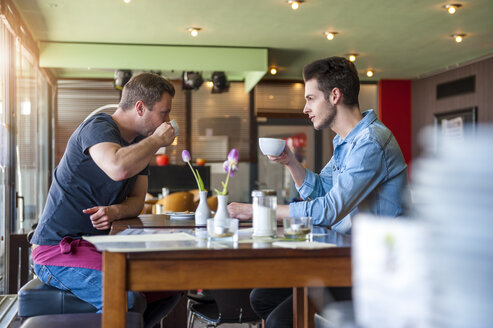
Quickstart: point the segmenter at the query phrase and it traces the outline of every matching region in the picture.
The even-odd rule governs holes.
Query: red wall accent
[[[411,116],[411,80],[379,80],[379,118],[393,133],[403,153],[406,163],[409,164],[412,158],[412,149],[411,126],[412,117]]]

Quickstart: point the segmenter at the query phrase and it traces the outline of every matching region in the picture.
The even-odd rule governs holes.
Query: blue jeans
[[[98,313],[102,313],[102,272],[98,270],[83,268],[71,267],[53,266],[34,264],[34,269],[36,274],[41,281],[46,284],[62,290],[66,290],[72,292],[75,296],[84,301],[91,304],[96,308]],[[134,302],[134,294],[130,292],[128,294],[128,307],[132,309]]]

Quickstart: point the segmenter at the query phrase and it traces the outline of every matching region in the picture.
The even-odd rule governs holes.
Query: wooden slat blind
[[[255,109],[257,114],[262,113],[301,114],[305,104],[304,93],[304,84],[300,82],[288,83],[283,83],[261,82],[255,88]]]
[[[111,104],[118,104],[120,97],[120,91],[115,89],[111,80],[57,80],[57,104],[55,116],[55,132],[54,136],[55,144],[55,166],[59,163],[64,152],[69,138],[74,131],[93,110],[104,105]],[[111,115],[115,109],[108,109],[103,111]]]
[[[249,113],[249,95],[244,93],[244,83],[240,82],[231,82],[229,91],[221,94],[211,94],[211,87],[204,84],[199,90],[192,92],[192,130],[191,134],[192,156],[195,159],[199,157],[205,158],[210,162],[217,162],[224,161],[230,149],[235,147],[239,152],[240,156],[240,160],[249,161],[249,155],[250,122]]]
[[[65,150],[68,139],[82,121],[95,109],[104,105],[111,104],[118,104],[120,99],[120,91],[115,89],[111,80],[59,80],[57,83],[57,105],[55,117],[55,163],[58,164]],[[180,126],[180,136],[177,141],[177,145],[171,146],[165,151],[168,153],[173,150],[179,153],[184,148],[186,132],[185,103],[185,96],[182,90],[180,81],[172,81],[177,91],[173,101],[173,105],[171,115],[177,121]],[[106,109],[104,112],[111,115],[115,109]]]
[[[170,115],[170,119],[175,119],[179,126],[179,134],[176,138],[172,145],[166,147],[166,154],[170,155],[170,160],[173,164],[177,164],[181,163],[181,152],[185,149],[187,133],[186,124],[187,120],[186,115],[186,95],[184,90],[182,90],[182,85],[181,81],[171,81],[175,88],[175,95],[172,102],[172,109]]]

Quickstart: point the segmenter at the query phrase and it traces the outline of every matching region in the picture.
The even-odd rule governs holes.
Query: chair
[[[199,203],[200,199],[200,190],[198,189],[195,189],[187,191],[190,192],[193,196],[194,209],[196,209]]]
[[[162,212],[170,211],[177,212],[192,211],[194,210],[193,199],[193,194],[189,192],[176,192],[168,195],[158,200],[154,206],[162,205]],[[155,207],[153,212],[156,213]]]
[[[229,290],[208,290],[208,292],[213,298],[215,302],[213,303],[202,303],[192,304],[190,308],[192,315],[190,324],[190,328],[193,328],[195,319],[196,317],[207,323],[207,327],[216,327],[225,323],[248,323],[250,328],[252,324],[256,325],[261,322],[261,320],[252,309],[250,305],[250,301],[249,296],[252,289],[233,289]]]
[[[210,210],[216,212],[217,210],[218,201],[217,199],[217,195],[214,195],[207,198],[207,202]]]
[[[154,204],[155,204],[157,200],[155,200],[151,193],[146,193],[145,200],[144,208],[142,210],[141,214],[152,214],[153,203]]]
[[[191,307],[193,304],[202,303],[215,303],[215,302],[212,296],[210,296],[208,290],[204,290],[200,292],[198,291],[200,290],[189,290],[186,295],[187,297],[187,328],[191,327],[192,318],[192,314]]]

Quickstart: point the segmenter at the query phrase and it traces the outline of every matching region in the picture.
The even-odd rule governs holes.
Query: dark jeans
[[[250,301],[252,308],[258,316],[265,320],[265,328],[289,328],[293,327],[293,303],[292,288],[288,288],[284,289],[253,289],[250,295]],[[334,301],[351,300],[351,288],[327,288],[328,301]]]

